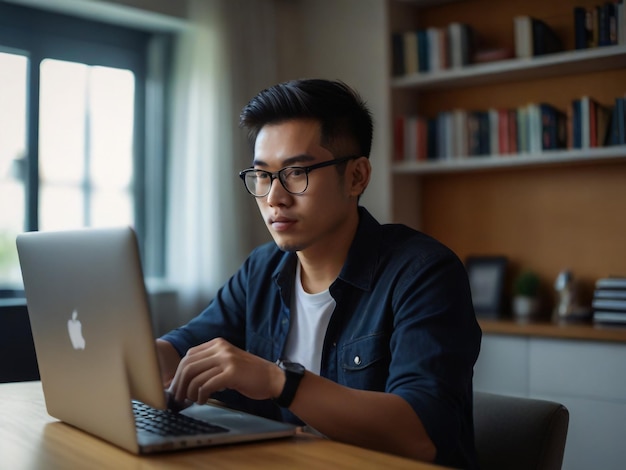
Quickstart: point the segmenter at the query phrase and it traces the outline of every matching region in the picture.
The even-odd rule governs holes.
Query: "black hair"
[[[321,144],[339,157],[336,152],[349,152],[356,155],[369,157],[373,134],[372,116],[366,104],[357,92],[342,82],[319,79],[300,79],[277,84],[260,92],[244,107],[240,115],[240,127],[247,129],[249,142],[253,147],[260,131],[266,124],[275,124],[294,119],[311,119],[319,122],[321,130]]]

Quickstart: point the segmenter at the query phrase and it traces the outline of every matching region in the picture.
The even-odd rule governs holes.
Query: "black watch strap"
[[[281,407],[288,408],[292,403],[301,380],[304,375],[305,369],[302,365],[297,363],[283,360],[276,361],[280,368],[285,372],[286,379],[285,384],[281,393],[278,397],[273,399],[274,402]]]

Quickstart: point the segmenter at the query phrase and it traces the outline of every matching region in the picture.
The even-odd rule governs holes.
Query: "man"
[[[373,129],[371,115],[361,98],[343,83],[323,80],[300,80],[280,84],[259,93],[242,111],[240,124],[247,129],[254,155],[252,168],[240,172],[247,191],[254,196],[274,242],[255,249],[234,276],[221,288],[207,309],[189,323],[157,340],[164,380],[176,399],[203,402],[215,396],[234,406],[277,419],[303,422],[327,437],[365,447],[456,467],[475,468],[472,410],[472,369],[479,352],[481,333],[475,318],[465,268],[449,249],[425,235],[400,225],[381,225],[357,202],[370,181],[371,168],[369,158]]]

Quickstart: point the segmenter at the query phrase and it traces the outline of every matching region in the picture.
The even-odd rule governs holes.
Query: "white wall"
[[[361,202],[381,222],[388,222],[391,218],[390,175],[389,171],[391,144],[389,97],[389,75],[387,66],[380,66],[388,63],[388,40],[385,2],[381,0],[277,0],[278,12],[278,74],[281,81],[298,78],[317,78],[340,79],[357,90],[367,102],[373,114],[375,126],[371,160],[373,168],[372,180]]]

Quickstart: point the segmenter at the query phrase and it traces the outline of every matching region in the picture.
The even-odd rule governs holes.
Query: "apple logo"
[[[75,309],[72,314],[72,318],[68,322],[68,330],[71,342],[74,349],[79,350],[77,349],[84,350],[85,348],[85,340],[82,334],[82,327],[81,323],[78,319],[78,314]]]

